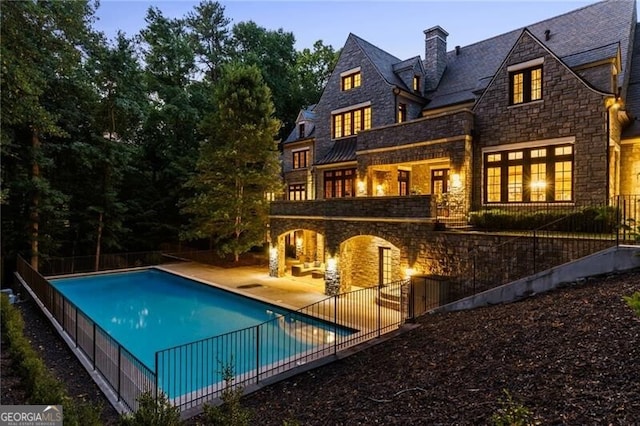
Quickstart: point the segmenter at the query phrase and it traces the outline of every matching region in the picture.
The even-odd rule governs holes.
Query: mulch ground
[[[242,405],[253,412],[253,425],[301,424],[306,425],[474,425],[490,423],[491,415],[497,411],[507,391],[516,403],[528,408],[540,423],[546,425],[640,425],[640,317],[635,315],[621,297],[640,290],[640,269],[629,273],[594,278],[514,303],[453,313],[427,315],[419,319],[419,327],[326,366],[298,375],[260,390],[243,399]],[[70,352],[53,332],[52,328],[30,303],[22,303],[21,308],[25,317],[27,334],[55,374],[67,383],[71,394],[103,405],[105,424],[115,424],[117,416]],[[3,355],[2,360],[2,404],[20,404],[21,392]],[[203,420],[196,417],[187,422],[194,425]]]

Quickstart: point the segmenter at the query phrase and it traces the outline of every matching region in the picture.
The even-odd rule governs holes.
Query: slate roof
[[[314,137],[315,131],[315,114],[314,110],[316,105],[315,103],[307,108],[300,111],[297,121],[301,119],[306,121],[305,128],[305,133],[304,138],[300,138],[298,122],[284,141],[283,144],[289,143],[297,141],[301,139],[305,139]]]
[[[640,136],[640,24],[636,25],[635,33],[634,48],[632,56],[632,62],[630,70],[629,81],[626,97],[624,98],[626,103],[626,108],[632,117],[633,121],[624,131],[622,137],[625,138],[631,138]]]
[[[629,43],[631,29],[636,22],[636,0],[605,0],[525,27],[550,50],[572,67],[614,56],[616,50],[620,45],[623,68],[619,76],[620,85],[625,85],[628,71]],[[457,56],[455,50],[447,52],[447,67],[436,90],[428,95],[431,100],[426,109],[434,108],[477,99],[474,94],[484,89],[500,66],[524,29],[520,28],[507,33],[460,48]],[[545,40],[545,30],[550,30],[550,40]]]
[[[352,33],[348,37],[352,37],[361,49],[378,71],[382,77],[388,84],[397,86],[406,89],[408,89],[405,84],[394,72],[394,65],[402,63],[401,67],[407,65],[413,58],[403,61],[359,37]]]
[[[356,159],[356,153],[357,137],[352,137],[339,140],[334,143],[331,149],[321,160],[316,162],[317,165],[355,161]]]

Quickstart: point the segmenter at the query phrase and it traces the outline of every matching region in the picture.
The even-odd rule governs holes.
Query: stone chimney
[[[425,37],[425,56],[426,74],[424,91],[428,91],[436,89],[442,76],[446,67],[447,46],[446,41],[448,34],[441,26],[436,26],[424,31]]]

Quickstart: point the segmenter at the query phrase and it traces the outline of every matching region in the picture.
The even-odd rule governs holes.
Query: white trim
[[[310,151],[310,147],[307,146],[307,147],[298,148],[291,150],[292,153],[304,151]]]
[[[361,67],[357,67],[340,73],[340,77],[343,77],[351,75],[356,73],[361,72]]]
[[[538,65],[542,65],[544,62],[544,57],[540,57],[535,59],[524,62],[517,64],[511,65],[507,67],[507,71],[510,72],[516,71],[529,68],[534,67]]]
[[[331,111],[331,115],[333,115],[365,107],[370,106],[371,106],[372,102],[371,101],[367,101],[361,103],[342,108],[336,109]]]
[[[552,145],[571,144],[575,144],[575,136],[566,137],[542,140],[524,142],[484,147],[481,150],[483,154],[485,153],[506,151],[520,149],[540,147],[548,146]]]

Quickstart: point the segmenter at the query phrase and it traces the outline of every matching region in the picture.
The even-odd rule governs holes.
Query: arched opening
[[[348,239],[340,244],[340,264],[341,286],[344,290],[353,287],[370,287],[387,284],[404,278],[404,273],[401,266],[401,249],[383,238],[370,235],[361,235]]]
[[[307,229],[295,229],[286,232],[278,236],[277,251],[274,251],[273,256],[277,256],[277,274],[273,270],[275,265],[271,267],[271,275],[280,276],[307,277],[312,280],[317,280],[319,284],[323,282],[325,265],[325,240],[323,235],[315,231]]]

